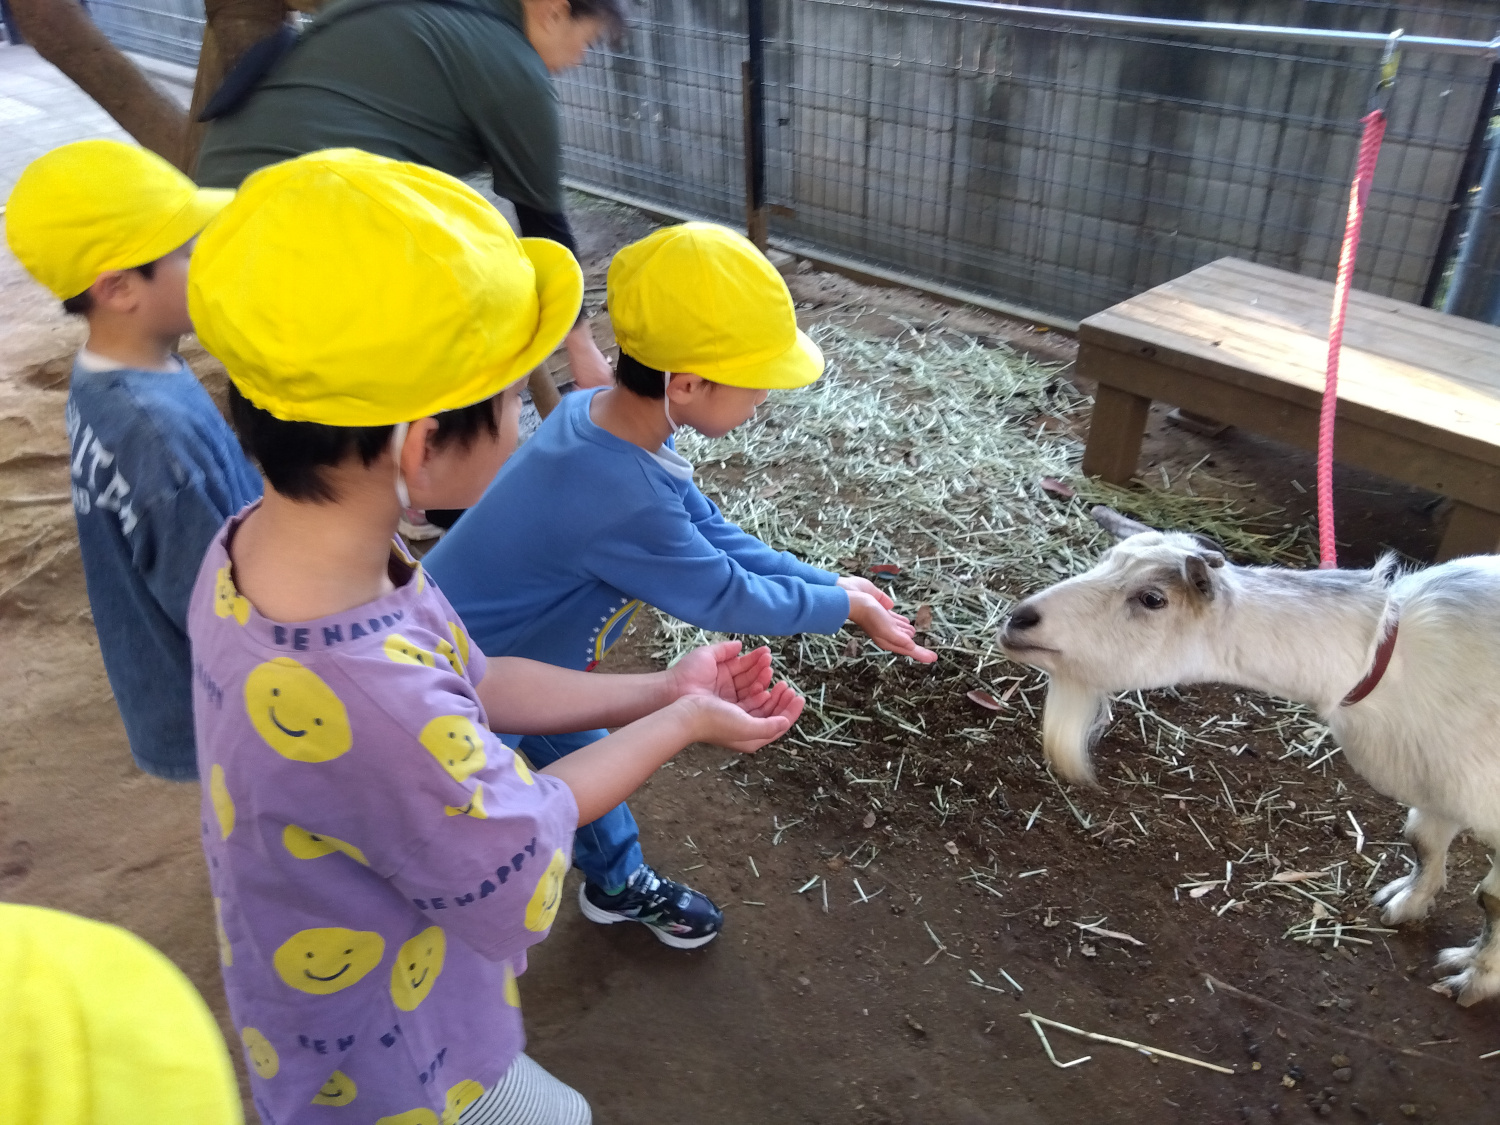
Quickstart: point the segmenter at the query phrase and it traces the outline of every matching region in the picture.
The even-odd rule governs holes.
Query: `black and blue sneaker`
[[[636,921],[647,926],[660,941],[674,948],[689,949],[700,947],[713,940],[722,928],[722,911],[704,895],[683,884],[660,877],[649,865],[641,864],[629,878],[624,888],[617,894],[609,895],[586,882],[580,888],[579,901],[582,912],[589,920],[602,924]]]

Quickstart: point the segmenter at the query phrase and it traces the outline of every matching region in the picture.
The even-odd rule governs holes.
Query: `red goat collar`
[[[1365,699],[1378,686],[1387,670],[1396,644],[1399,625],[1399,621],[1393,621],[1377,648],[1372,666],[1363,678],[1341,702],[1341,706],[1351,706]]]

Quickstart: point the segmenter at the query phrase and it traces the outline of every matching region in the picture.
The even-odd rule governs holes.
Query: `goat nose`
[[[1007,625],[1008,630],[1019,631],[1029,630],[1039,624],[1041,617],[1039,611],[1029,604],[1022,604],[1015,609],[1009,617]]]

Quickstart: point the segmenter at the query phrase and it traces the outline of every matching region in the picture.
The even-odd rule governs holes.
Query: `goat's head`
[[[1088,749],[1108,718],[1107,701],[1112,692],[1165,686],[1202,677],[1204,645],[1219,629],[1225,559],[1221,548],[1205,537],[1155,530],[1099,506],[1093,518],[1120,540],[1091,571],[1061,582],[1018,603],[997,636],[1001,647],[1010,659],[1040,668],[1051,674],[1043,727],[1044,750],[1051,766],[1065,777],[1080,784],[1094,781]]]

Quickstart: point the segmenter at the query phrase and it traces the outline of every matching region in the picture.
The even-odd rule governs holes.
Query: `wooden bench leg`
[[[1123,486],[1128,484],[1136,472],[1151,399],[1098,383],[1082,465],[1085,475],[1100,477],[1110,483]]]
[[[1455,501],[1435,560],[1441,562],[1468,555],[1494,553],[1500,552],[1500,513],[1490,512]]]

